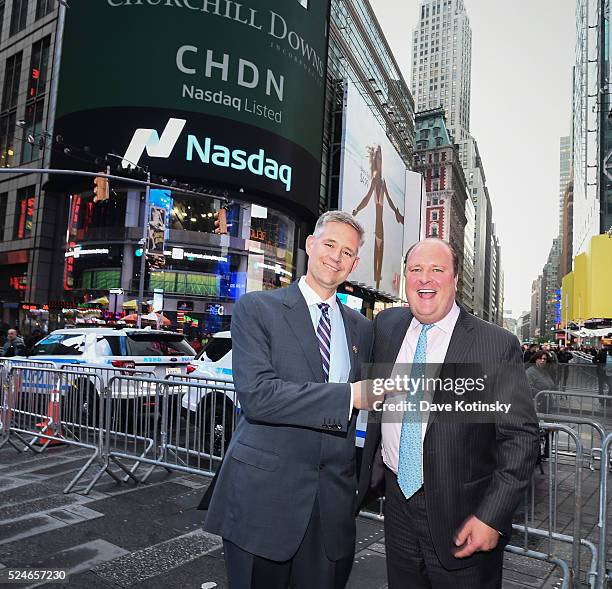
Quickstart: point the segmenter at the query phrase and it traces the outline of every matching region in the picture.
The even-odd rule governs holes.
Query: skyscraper
[[[417,113],[441,107],[445,110],[448,131],[459,148],[459,155],[467,185],[467,191],[474,206],[474,229],[469,222],[470,233],[465,236],[466,244],[464,254],[474,261],[469,275],[473,276],[473,287],[467,299],[473,303],[473,311],[478,316],[493,322],[502,322],[503,295],[500,291],[503,280],[499,244],[494,237],[492,208],[483,167],[476,140],[470,135],[470,107],[472,32],[463,0],[421,0],[417,25],[413,33],[412,56],[412,92]],[[470,287],[464,283],[464,290],[469,293]]]
[[[576,60],[573,72],[573,110],[572,133],[573,199],[572,219],[573,251],[574,256],[586,251],[592,237],[607,232],[612,225],[612,177],[610,162],[612,155],[612,123],[609,84],[610,4],[607,0],[576,0]]]
[[[456,142],[460,143],[469,138],[470,114],[471,58],[472,34],[468,17],[462,0],[422,0],[418,24],[413,34],[412,69],[412,93],[414,97],[417,112],[443,106],[446,112],[448,129]]]
[[[559,237],[563,240],[563,222],[564,200],[566,190],[570,179],[571,169],[571,143],[570,136],[560,137],[560,162],[559,185]]]

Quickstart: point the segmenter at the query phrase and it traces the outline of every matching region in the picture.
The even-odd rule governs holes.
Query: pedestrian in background
[[[523,357],[523,362],[526,364],[530,362],[532,356],[537,352],[538,348],[539,347],[535,344],[531,344],[528,349],[524,352]]]
[[[1,353],[2,357],[24,356],[26,352],[26,348],[23,339],[18,334],[17,330],[14,328],[9,328],[7,335],[7,339],[2,348]]]
[[[592,361],[596,366],[596,374],[598,382],[598,395],[604,395],[605,393],[604,389],[606,380],[605,367],[608,355],[606,350],[604,346],[600,344],[600,348],[593,350],[592,354],[593,356]]]
[[[612,397],[612,347],[608,347],[608,354],[606,360],[605,371],[608,389],[608,395]]]
[[[559,380],[560,390],[565,391],[568,377],[569,369],[568,365],[570,361],[574,357],[567,347],[565,347],[558,353],[559,371]]]
[[[35,328],[31,333],[25,340],[25,345],[28,354],[31,353],[32,349],[39,341],[45,337],[43,330],[39,328]]]
[[[542,350],[545,351],[548,357],[547,360],[547,368],[550,375],[555,385],[555,388],[558,388],[559,379],[558,360],[556,352],[552,348],[550,344],[547,343],[542,345]]]
[[[545,390],[555,390],[555,384],[551,376],[547,366],[549,357],[546,351],[542,350],[535,353],[532,358],[526,372],[534,399],[538,392]],[[536,410],[540,413],[555,413],[558,409],[558,405],[549,397],[539,397]],[[540,429],[540,440],[544,442],[544,446],[538,461],[549,459],[550,445],[550,432],[546,433],[544,430]]]
[[[533,354],[526,372],[530,387],[534,398],[539,391],[546,390],[555,390],[555,383],[548,369],[549,357],[548,352],[541,350]],[[553,412],[551,405],[540,399],[537,408],[537,412],[549,413]]]

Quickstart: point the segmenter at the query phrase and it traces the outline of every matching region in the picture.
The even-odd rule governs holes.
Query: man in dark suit
[[[339,589],[345,586],[353,561],[355,538],[354,506],[356,493],[355,442],[356,409],[361,409],[360,364],[369,360],[373,326],[365,317],[340,303],[335,291],[358,264],[358,252],[363,240],[363,228],[348,214],[335,211],[322,214],[312,235],[307,238],[308,270],[305,276],[287,288],[243,295],[235,306],[232,321],[234,382],[243,415],[233,436],[215,485],[204,528],[223,537],[229,588],[296,588]]]
[[[441,375],[459,374],[471,365],[480,365],[487,374],[489,385],[500,400],[511,402],[511,415],[496,415],[480,421],[461,415],[445,415],[440,411],[427,411],[414,421],[407,410],[394,419],[384,412],[375,413],[368,425],[358,493],[363,502],[382,481],[385,486],[385,532],[389,588],[488,589],[501,587],[503,548],[510,535],[513,514],[529,481],[538,453],[538,428],[524,371],[519,343],[515,336],[497,326],[485,322],[459,308],[455,301],[458,265],[457,256],[448,243],[430,237],[413,246],[406,255],[406,293],[410,308],[393,308],[381,312],[374,321],[374,366],[381,363],[396,367],[403,364],[441,365]],[[434,392],[433,401],[437,401],[440,393]]]

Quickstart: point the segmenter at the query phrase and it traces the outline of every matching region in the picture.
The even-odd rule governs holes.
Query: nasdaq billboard
[[[258,191],[300,205],[314,213],[318,211],[327,50],[329,0],[246,0],[239,2],[228,0],[71,0],[64,28],[55,128],[55,132],[71,150],[54,149],[53,167],[83,168],[85,156],[77,150],[87,145],[87,153],[98,155],[113,153],[120,156],[122,167],[147,166],[155,174],[186,181],[220,183],[251,191]]]

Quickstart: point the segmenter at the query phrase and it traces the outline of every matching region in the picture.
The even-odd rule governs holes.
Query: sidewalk
[[[0,567],[65,568],[70,570],[70,582],[54,586],[86,589],[129,587],[135,589],[205,588],[226,587],[221,539],[200,530],[202,514],[194,509],[208,483],[208,479],[192,475],[169,474],[161,469],[155,471],[147,485],[117,484],[104,478],[88,496],[75,493],[64,495],[62,491],[86,456],[82,450],[67,446],[50,449],[41,455],[18,453],[7,445],[0,450]],[[356,560],[349,584],[350,589],[381,589],[386,587],[383,528],[380,522],[359,518]],[[504,589],[559,587],[559,570],[551,565],[523,557],[506,554]],[[585,479],[585,525],[592,537],[596,534],[596,500],[597,484],[595,471]],[[571,534],[571,508],[560,499],[560,524]],[[536,511],[538,527],[547,521],[547,507],[543,505]],[[567,497],[571,494],[570,471],[562,467],[561,471],[567,478]],[[546,551],[545,540],[539,540],[537,550]],[[538,484],[545,484],[546,478],[538,473]],[[513,543],[520,546],[520,539],[513,537]],[[7,585],[7,587],[24,587],[28,585]],[[588,560],[583,557],[583,569]]]

